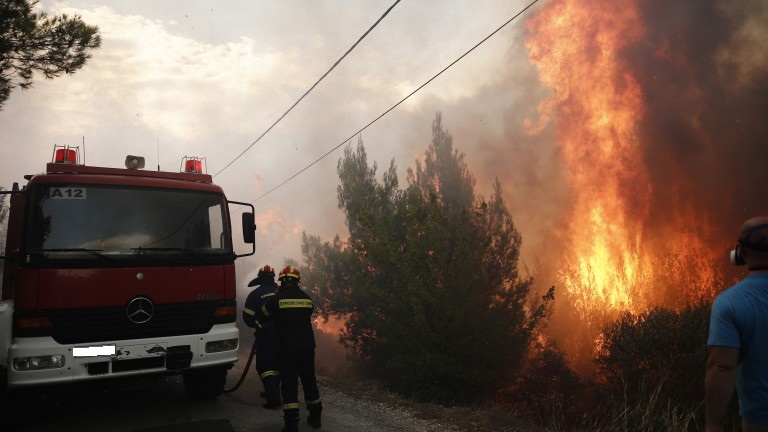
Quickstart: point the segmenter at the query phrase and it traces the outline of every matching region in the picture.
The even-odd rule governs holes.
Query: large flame
[[[636,308],[637,299],[633,289],[650,277],[648,257],[642,255],[643,233],[642,225],[646,216],[650,190],[636,131],[636,121],[643,116],[642,92],[628,66],[620,61],[618,55],[625,42],[642,38],[644,33],[634,1],[628,0],[599,2],[553,1],[528,23],[532,34],[527,44],[531,60],[538,66],[541,81],[553,89],[551,97],[540,108],[545,114],[556,119],[560,152],[566,166],[573,199],[565,234],[570,252],[561,276],[568,291],[573,295],[577,308],[585,312],[591,307]]]
[[[667,280],[671,283],[682,281],[691,290],[700,292],[701,287],[714,281],[714,273],[699,261],[697,267],[694,253],[700,253],[705,264],[709,256],[699,234],[683,229],[667,229],[668,238],[657,238],[664,228],[654,227],[649,231],[650,210],[653,192],[638,131],[638,125],[645,113],[643,91],[630,64],[622,54],[629,46],[644,39],[645,33],[637,0],[552,0],[528,21],[530,35],[526,44],[531,60],[538,69],[540,81],[553,91],[540,107],[542,119],[552,119],[556,128],[559,153],[564,163],[572,199],[561,235],[567,252],[559,277],[579,315],[586,320],[605,316],[606,311],[642,311],[651,305],[674,301],[657,285]],[[685,227],[692,212],[670,210],[669,226]],[[668,258],[670,253],[677,254],[672,262]],[[697,227],[707,223],[698,218]]]

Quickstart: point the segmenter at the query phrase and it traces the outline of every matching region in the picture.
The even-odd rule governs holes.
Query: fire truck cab
[[[231,201],[203,170],[204,159],[184,157],[179,173],[142,170],[143,159],[129,155],[124,169],[79,165],[79,148],[56,148],[44,174],[25,176],[29,183],[1,193],[11,196],[0,302],[0,391],[107,378],[169,373],[182,374],[188,395],[196,399],[213,398],[223,391],[227,372],[237,360],[239,342],[236,324],[235,258],[254,254],[254,209],[251,204]],[[229,207],[242,205],[242,242],[251,245],[249,252],[239,255],[234,252]]]

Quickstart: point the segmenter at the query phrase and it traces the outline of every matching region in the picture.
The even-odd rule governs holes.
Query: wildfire
[[[528,23],[532,35],[527,44],[531,59],[538,68],[541,81],[553,89],[552,95],[540,108],[545,116],[557,119],[558,140],[573,192],[572,206],[564,234],[568,242],[569,258],[561,276],[566,288],[575,298],[575,306],[584,312],[593,307],[634,308],[637,301],[633,288],[649,277],[647,259],[642,253],[643,234],[642,223],[645,218],[650,192],[636,131],[636,122],[643,114],[642,91],[632,75],[630,68],[619,60],[618,52],[623,48],[624,41],[640,39],[644,33],[634,1],[614,2],[553,1]]]
[[[541,82],[552,89],[551,95],[539,107],[541,118],[555,120],[559,153],[563,160],[572,198],[565,225],[561,232],[567,253],[559,276],[580,316],[588,320],[595,316],[603,316],[606,310],[639,312],[653,303],[659,304],[669,300],[657,285],[665,276],[672,275],[700,292],[702,284],[712,283],[716,277],[704,265],[688,262],[694,253],[711,256],[698,235],[682,232],[660,241],[658,226],[649,231],[649,216],[653,192],[638,132],[638,122],[642,120],[646,109],[641,88],[631,65],[622,56],[622,51],[646,37],[637,0],[597,0],[589,2],[578,0],[552,0],[527,22],[530,34],[526,44],[532,62],[538,69]],[[669,262],[664,255],[681,243],[687,244],[689,250],[674,250],[680,262]],[[675,210],[669,224],[686,224],[677,220],[680,212]],[[688,275],[694,269],[700,273],[695,276]],[[683,264],[695,267],[680,268]]]
[[[329,317],[327,321],[326,321],[321,318],[317,318],[314,320],[314,324],[317,329],[324,333],[332,335],[341,335],[343,331],[346,324],[346,317],[341,318],[333,317]]]

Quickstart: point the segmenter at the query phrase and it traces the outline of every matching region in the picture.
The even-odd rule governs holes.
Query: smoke
[[[640,85],[644,104],[643,115],[636,123],[642,165],[635,168],[647,172],[650,197],[647,213],[638,214],[648,241],[664,243],[667,236],[677,231],[691,231],[707,239],[710,247],[723,249],[729,246],[738,227],[745,218],[766,212],[766,189],[762,187],[768,174],[763,168],[768,122],[764,121],[768,100],[768,55],[760,43],[768,17],[768,7],[760,1],[742,2],[737,5],[725,2],[682,2],[636,1],[644,31],[643,37],[625,44],[616,61],[627,63],[633,79]],[[538,166],[540,161],[523,158],[521,166],[524,171]],[[529,200],[537,189],[546,190],[543,182],[538,182],[524,193]],[[570,204],[557,196],[545,195],[548,202],[554,198],[565,210]],[[508,116],[510,124],[520,124],[518,110]],[[557,128],[566,118],[553,118],[547,128]],[[520,134],[508,132],[509,142],[520,142]],[[562,2],[555,1],[545,5],[540,14]],[[532,138],[534,148],[540,146],[541,135]],[[560,155],[563,147],[556,142],[551,143]],[[597,21],[600,17],[597,7],[591,10]],[[528,34],[528,38],[537,38],[543,35]],[[550,112],[568,115],[556,109]],[[561,161],[553,160],[553,167]]]
[[[728,264],[727,253],[742,222],[751,216],[768,213],[765,141],[768,134],[768,54],[762,43],[768,34],[768,6],[762,1],[730,2],[709,0],[701,2],[628,1],[619,17],[609,16],[610,9],[620,7],[611,2],[571,2],[555,0],[543,5],[527,22],[541,19],[542,14],[561,13],[566,25],[559,30],[578,32],[567,25],[585,25],[573,17],[592,19],[588,27],[616,33],[619,48],[612,63],[621,66],[608,84],[622,91],[632,83],[638,87],[642,106],[634,123],[631,154],[616,164],[629,172],[606,170],[605,189],[614,182],[622,192],[615,198],[627,202],[618,224],[626,227],[630,251],[639,266],[635,286],[625,287],[627,298],[636,301],[635,312],[656,305],[676,308],[699,301],[707,301],[741,275]],[[509,101],[503,110],[506,127],[501,138],[475,132],[482,139],[465,152],[483,171],[478,173],[479,186],[494,176],[500,177],[513,216],[524,241],[523,258],[535,274],[540,290],[555,284],[558,295],[550,331],[584,369],[594,348],[600,327],[621,312],[602,307],[600,293],[580,297],[564,289],[564,278],[570,271],[568,259],[574,252],[572,220],[585,191],[574,190],[573,173],[600,167],[567,165],[575,160],[566,158],[565,133],[581,133],[573,98],[583,98],[593,104],[598,99],[589,94],[557,94],[562,88],[549,86],[533,55],[558,56],[564,52],[532,53],[525,53],[535,66],[508,73],[506,85],[525,89],[522,96]],[[538,27],[530,27],[525,40],[558,39],[568,41],[570,34],[537,34]],[[590,64],[597,58],[597,41],[581,45],[591,48],[571,57]],[[577,74],[578,64],[562,64],[572,80],[586,78]],[[594,308],[588,315],[574,310],[578,301]],[[493,100],[489,95],[504,93],[500,88],[488,88],[483,100]],[[590,72],[596,82],[604,71],[595,66]],[[445,116],[449,129],[463,129],[452,124],[450,114]],[[605,20],[629,20],[618,26]],[[583,147],[581,151],[594,152],[598,143],[592,143],[595,148]],[[512,47],[509,58],[522,54]],[[575,42],[563,49],[575,49]],[[566,88],[580,88],[566,82]]]
[[[526,40],[558,37],[568,42],[584,19],[592,19],[592,28],[610,25],[608,11],[632,11],[631,25],[609,27],[622,46],[614,57],[626,75],[614,76],[610,85],[629,77],[638,88],[643,111],[633,121],[634,157],[619,181],[627,207],[622,215],[641,250],[655,253],[645,264],[659,273],[627,293],[649,303],[679,305],[691,299],[709,298],[737,276],[726,260],[740,223],[753,215],[766,214],[765,140],[768,132],[768,51],[763,47],[768,33],[768,4],[762,0],[674,2],[658,0],[626,0],[626,8],[613,1],[549,1],[522,16],[528,23],[554,10],[564,11],[561,33],[537,34],[517,20],[362,135],[369,157],[384,169],[394,159],[400,176],[429,145],[431,120],[438,111],[476,178],[478,193],[489,197],[494,178],[501,180],[505,200],[523,238],[522,259],[542,291],[556,285],[553,331],[576,333],[574,347],[594,347],[595,330],[612,315],[582,317],[573,310],[576,299],[565,293],[563,277],[572,248],[575,188],[568,175],[595,167],[568,165],[561,136],[566,126],[578,131],[566,101],[556,99],[558,88],[547,84],[526,46]],[[235,8],[237,17],[222,9],[165,8],[171,15],[147,20],[106,9],[72,11],[99,25],[109,37],[86,69],[66,79],[38,82],[35,92],[16,93],[4,112],[0,134],[9,145],[27,146],[27,157],[8,159],[6,173],[15,181],[50,157],[50,142],[78,143],[87,135],[89,163],[109,165],[117,145],[144,148],[131,154],[156,155],[165,170],[175,168],[182,153],[208,155],[214,173],[249,143],[322,72],[383,11],[341,6],[328,11],[283,2],[266,10]],[[432,3],[399,6],[378,29],[263,141],[216,180],[234,200],[250,202],[339,143],[454,59],[521,7],[515,2],[459,2],[436,13]],[[327,239],[345,232],[343,215],[336,205],[336,158],[328,157],[281,190],[256,202],[258,223],[256,256],[238,260],[239,300],[250,290],[245,286],[260,265],[280,266],[298,255],[301,231]],[[722,278],[695,279],[713,265]],[[331,34],[324,16],[341,14]],[[172,23],[182,12],[201,21]],[[606,70],[594,67],[580,78],[594,78]],[[595,61],[597,51],[584,51],[581,62]],[[577,64],[562,65],[572,80]],[[614,172],[606,172],[606,185],[614,180]],[[207,29],[220,20],[227,28]],[[239,21],[251,31],[244,39]],[[660,293],[642,293],[649,286]]]
[[[670,243],[675,241],[678,233],[687,232],[701,240],[701,255],[709,253],[717,259],[711,264],[722,277],[708,282],[717,286],[699,286],[699,297],[693,293],[680,293],[672,276],[659,301],[667,306],[678,307],[692,300],[707,300],[732,283],[741,274],[727,261],[727,252],[733,245],[738,227],[749,217],[768,213],[768,190],[763,187],[768,177],[763,165],[768,124],[764,119],[768,108],[768,55],[758,39],[766,33],[768,10],[764,2],[676,2],[646,1],[639,4],[646,31],[646,39],[631,45],[624,54],[643,90],[646,108],[644,117],[638,122],[638,130],[651,190],[648,218],[644,225],[651,240],[667,248],[690,246]],[[680,267],[691,263],[679,262],[677,268],[664,269],[670,272],[683,272]]]
[[[715,228],[715,247],[721,247],[731,242],[740,223],[752,216],[765,213],[768,190],[762,186],[768,177],[763,165],[768,124],[764,119],[768,102],[768,55],[758,38],[768,22],[768,9],[764,2],[672,2],[650,1],[641,3],[642,17],[647,26],[646,40],[631,46],[624,55],[636,71],[635,75],[643,89],[647,110],[638,126],[653,193],[648,225],[651,229],[664,227],[683,211],[693,210],[695,217],[687,221],[695,231],[697,220],[709,220]]]
[[[612,85],[626,78],[638,87],[642,109],[633,122],[633,157],[623,161],[627,170],[617,182],[627,205],[623,215],[636,251],[650,256],[639,263],[640,271],[650,274],[626,291],[628,298],[637,299],[637,312],[654,304],[679,307],[694,301],[709,300],[739,275],[727,262],[727,252],[742,221],[754,215],[768,213],[764,145],[768,124],[764,119],[768,108],[768,55],[762,47],[768,29],[768,7],[762,1],[730,2],[721,1],[677,2],[630,0],[628,6],[634,13],[633,26],[612,26],[621,46],[614,59],[625,75],[614,77]],[[600,297],[579,298],[564,289],[569,255],[573,254],[572,226],[575,191],[568,172],[595,167],[567,165],[561,136],[565,126],[578,130],[566,103],[556,98],[558,89],[545,83],[524,42],[532,38],[572,36],[535,34],[520,22],[481,55],[495,55],[501,60],[474,73],[480,81],[470,92],[442,91],[431,86],[363,134],[362,139],[370,156],[382,170],[393,159],[401,176],[430,143],[430,123],[438,110],[477,180],[478,194],[489,196],[494,177],[501,181],[506,202],[523,239],[522,264],[535,275],[538,290],[556,286],[556,299],[549,333],[567,350],[577,370],[588,370],[600,327],[621,312],[602,306]],[[330,239],[336,232],[344,236],[343,217],[335,205],[335,161],[331,157],[313,177],[310,202],[270,197],[260,212],[259,251],[250,272],[263,262],[278,263],[293,250],[300,231]],[[390,93],[394,85],[404,80],[376,77],[367,69],[356,86],[343,106],[337,103],[338,92],[320,88],[299,112],[317,104],[325,107],[323,117],[297,116],[301,121],[286,120],[286,129],[322,139],[307,148],[312,158],[348,135],[353,125],[371,117],[366,113],[350,120],[350,107],[363,108],[375,102],[374,114],[399,97]],[[527,16],[528,22],[565,5],[597,22],[608,19],[600,10],[619,7],[612,2],[570,2],[552,0]],[[379,93],[359,100],[351,97],[373,83],[382,89]],[[445,89],[456,83],[450,73],[433,84]],[[594,302],[591,314],[580,314],[575,304]],[[305,153],[292,145],[284,149],[290,160]],[[596,51],[582,52],[584,62],[595,61]],[[268,185],[261,178],[251,188],[263,192]],[[312,223],[297,217],[311,209]],[[323,348],[335,353],[338,347],[322,342]],[[613,180],[614,171],[606,173],[606,184]],[[297,188],[309,188],[306,181],[299,181]],[[579,66],[565,64],[566,71]],[[330,135],[327,124],[336,126]]]

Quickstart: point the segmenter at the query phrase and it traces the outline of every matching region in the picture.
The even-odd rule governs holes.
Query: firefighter
[[[274,280],[275,272],[271,266],[266,265],[259,269],[257,277],[248,284],[249,287],[258,286],[247,297],[242,314],[243,321],[246,325],[255,329],[256,347],[256,369],[263,384],[264,390],[261,395],[267,399],[263,407],[267,409],[273,409],[281,406],[280,391],[280,379],[277,364],[277,336],[273,322],[257,319],[257,313],[266,302],[276,294],[277,286]]]
[[[286,266],[279,274],[280,287],[275,295],[266,302],[261,310],[263,316],[274,321],[278,339],[278,358],[281,380],[281,389],[285,427],[282,432],[297,432],[299,419],[298,386],[300,378],[303,389],[305,402],[309,411],[308,422],[313,428],[321,428],[322,405],[316,380],[314,360],[315,354],[315,342],[311,319],[314,309],[311,298],[299,287],[300,279],[299,270],[292,266]]]

